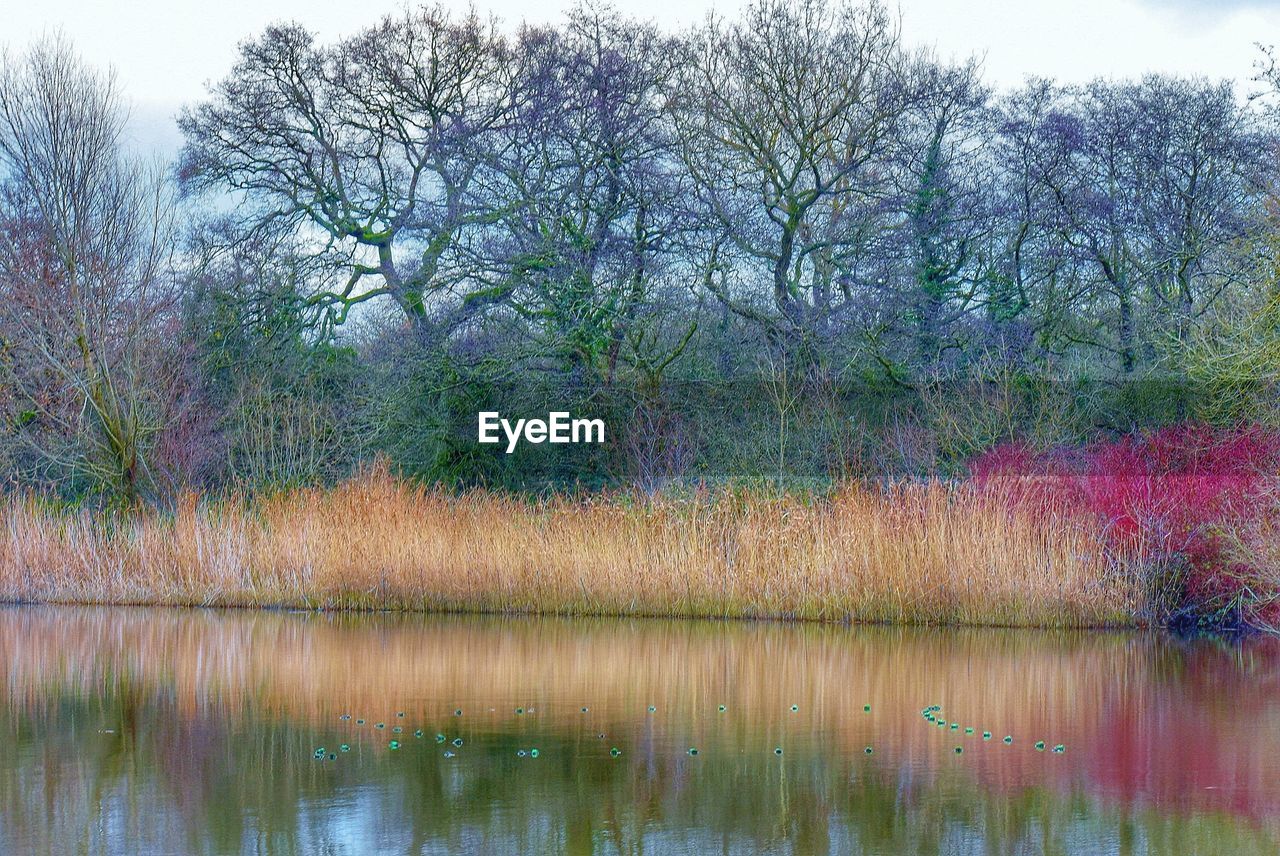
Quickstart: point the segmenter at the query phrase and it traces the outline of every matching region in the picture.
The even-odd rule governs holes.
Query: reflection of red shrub
[[[1047,507],[1055,502],[1087,510],[1102,520],[1109,542],[1116,547],[1139,551],[1155,564],[1177,559],[1186,565],[1179,605],[1202,613],[1220,611],[1239,600],[1250,569],[1228,561],[1223,550],[1223,534],[1235,532],[1240,523],[1262,513],[1268,477],[1280,468],[1280,434],[1258,428],[1218,429],[1192,423],[1076,449],[1036,453],[1022,445],[998,446],[971,462],[972,477],[981,485],[996,479],[1019,500]]]

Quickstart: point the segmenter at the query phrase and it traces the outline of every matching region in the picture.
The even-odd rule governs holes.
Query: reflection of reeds
[[[88,513],[52,513],[38,503],[12,498],[0,509],[0,597],[19,600],[137,603],[419,608],[448,610],[735,617],[794,617],[811,619],[1062,626],[1128,624],[1141,607],[1139,587],[1122,562],[1106,553],[1092,524],[1063,510],[1023,512],[995,492],[931,483],[872,489],[849,485],[830,496],[769,498],[724,492],[648,501],[622,496],[531,501],[479,492],[458,496],[424,490],[374,472],[329,490],[300,490],[246,504],[185,501],[172,516],[151,512],[110,525]]]
[[[50,712],[70,694],[91,700],[106,692],[172,703],[182,720],[205,721],[248,711],[309,727],[367,736],[373,732],[338,721],[341,712],[392,723],[396,711],[405,710],[407,723],[465,731],[480,743],[526,730],[542,735],[603,731],[628,749],[655,728],[665,747],[703,746],[703,760],[728,753],[768,756],[772,746],[787,743],[787,758],[858,759],[866,745],[876,746],[875,759],[926,778],[954,766],[953,746],[965,744],[964,767],[992,789],[1011,790],[1048,783],[1065,792],[1078,787],[1112,800],[1230,811],[1274,822],[1280,810],[1280,782],[1272,775],[1280,744],[1280,707],[1276,707],[1280,640],[1256,639],[1240,659],[1204,646],[1187,650],[1159,638],[1124,634],[802,626],[756,623],[298,616],[277,614],[17,607],[0,613],[0,709]],[[945,717],[977,728],[973,737],[939,730],[920,719],[922,706],[941,703]],[[1067,744],[1066,755],[1049,757],[1030,748],[1035,740]],[[998,741],[1005,733],[1016,736],[1012,748]]]

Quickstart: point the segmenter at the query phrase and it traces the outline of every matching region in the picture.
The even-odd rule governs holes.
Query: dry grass
[[[574,614],[739,617],[1037,626],[1095,626],[1133,623],[1143,604],[1136,575],[1103,548],[1095,524],[1066,512],[1011,512],[1008,498],[935,483],[876,489],[850,485],[829,496],[768,498],[724,492],[643,501],[628,495],[534,501],[479,492],[458,496],[424,490],[374,471],[330,490],[302,490],[256,501],[203,502],[189,496],[172,515],[149,512],[115,523],[86,512],[55,513],[32,499],[10,498],[0,511],[0,599],[54,602],[416,609]]]

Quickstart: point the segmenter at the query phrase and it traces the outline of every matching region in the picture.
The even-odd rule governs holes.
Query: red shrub
[[[1138,551],[1156,564],[1166,564],[1170,558],[1185,564],[1177,606],[1202,612],[1219,610],[1237,602],[1249,569],[1229,564],[1223,549],[1223,536],[1252,515],[1267,513],[1264,500],[1268,478],[1280,469],[1280,434],[1259,428],[1219,429],[1190,423],[1074,449],[1035,453],[1022,444],[992,448],[972,463],[971,474],[980,485],[1000,484],[1008,496],[1048,508],[1056,502],[1089,511],[1104,524],[1107,538],[1115,547]]]

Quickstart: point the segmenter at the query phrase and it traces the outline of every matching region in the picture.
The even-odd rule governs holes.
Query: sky
[[[1099,77],[1130,77],[1153,71],[1248,81],[1259,54],[1255,43],[1280,43],[1280,0],[899,0],[905,42],[934,48],[941,57],[981,57],[987,81],[997,86],[1016,86],[1027,74],[1077,82]],[[182,105],[201,99],[206,84],[223,76],[234,62],[237,43],[279,20],[297,20],[327,40],[349,34],[404,6],[403,0],[139,0],[116,3],[94,0],[0,0],[0,44],[15,50],[46,33],[62,31],[94,66],[113,67],[131,106],[131,132],[138,147],[169,154],[181,143],[173,118]],[[746,0],[612,0],[617,9],[677,30],[700,21],[710,10],[730,17]],[[510,23],[555,21],[574,0],[542,0],[534,5],[511,0],[476,0],[476,7]],[[466,2],[447,0],[447,4],[465,11]]]

